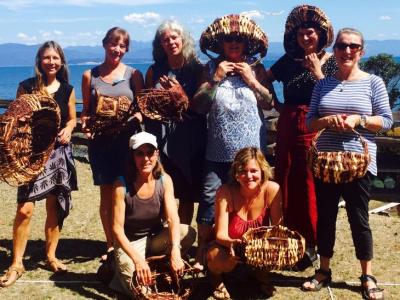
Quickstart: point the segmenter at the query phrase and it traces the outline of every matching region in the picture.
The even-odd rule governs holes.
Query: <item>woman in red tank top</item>
[[[230,183],[223,185],[218,191],[216,197],[216,220],[215,224],[216,234],[216,242],[209,250],[207,256],[207,262],[211,281],[215,288],[213,295],[215,299],[226,299],[230,298],[229,294],[222,280],[222,274],[233,271],[239,262],[239,260],[234,251],[235,247],[241,242],[242,235],[250,228],[254,228],[266,225],[276,225],[282,223],[281,200],[281,194],[279,184],[269,180],[272,176],[271,169],[263,154],[258,148],[252,147],[247,147],[242,149],[237,153],[231,168],[231,178]],[[273,294],[274,288],[267,282],[265,274],[257,277],[260,281],[262,291],[269,296]]]

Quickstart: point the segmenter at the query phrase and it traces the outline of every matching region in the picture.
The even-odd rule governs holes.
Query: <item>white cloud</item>
[[[379,19],[385,21],[390,21],[392,18],[390,16],[384,15],[385,16],[380,16]]]
[[[124,20],[129,23],[137,24],[145,27],[157,24],[161,21],[161,17],[159,14],[152,12],[146,12],[142,14],[136,13],[132,13],[128,15],[124,16]]]
[[[53,33],[58,36],[61,35],[63,35],[63,32],[58,30],[53,30]]]
[[[17,38],[18,38],[22,41],[28,43],[35,42],[37,41],[37,37],[35,36],[30,36],[22,32],[17,34]]]
[[[279,16],[281,15],[286,11],[282,10],[278,12],[263,12],[267,15],[274,16]]]
[[[250,11],[246,11],[239,13],[242,15],[244,15],[248,17],[248,18],[255,19],[263,19],[264,17],[264,16],[260,11],[256,10],[252,10]]]

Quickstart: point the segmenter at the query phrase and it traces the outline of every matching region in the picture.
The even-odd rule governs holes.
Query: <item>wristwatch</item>
[[[360,125],[362,128],[366,128],[368,121],[368,116],[366,115],[361,115],[360,120]]]

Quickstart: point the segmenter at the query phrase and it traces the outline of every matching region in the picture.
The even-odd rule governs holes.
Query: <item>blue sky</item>
[[[0,0],[0,43],[14,42],[28,44],[36,44],[50,39],[54,39],[60,42],[62,46],[77,45],[99,45],[106,31],[113,26],[119,26],[128,30],[132,39],[145,41],[152,40],[156,28],[163,19],[175,18],[186,26],[197,40],[201,33],[215,18],[226,14],[246,12],[264,29],[271,41],[278,42],[282,41],[285,21],[288,14],[294,6],[305,3],[300,1],[284,0],[251,0],[247,1],[199,0],[51,0]],[[336,30],[342,27],[354,27],[361,30],[364,34],[366,39],[383,40],[388,39],[400,39],[400,0],[330,0],[328,1],[310,1],[306,3],[316,5],[323,9],[331,20]]]

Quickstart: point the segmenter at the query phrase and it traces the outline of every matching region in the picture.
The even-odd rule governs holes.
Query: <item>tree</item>
[[[369,57],[366,61],[361,63],[361,68],[367,72],[372,73],[382,78],[386,86],[389,96],[390,105],[392,108],[400,94],[400,64],[396,62],[392,55],[384,53]]]

